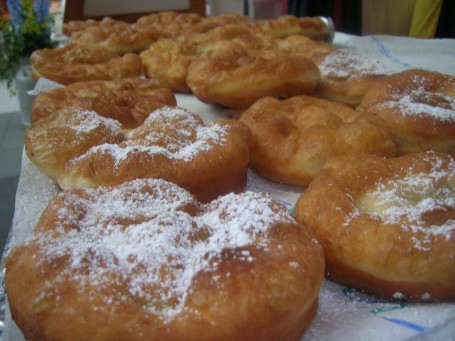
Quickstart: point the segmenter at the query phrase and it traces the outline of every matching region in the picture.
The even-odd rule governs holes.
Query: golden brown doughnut
[[[134,25],[123,22],[122,24],[110,25],[98,25],[90,26],[83,30],[73,32],[70,37],[72,43],[85,46],[94,47],[101,47],[111,51],[123,54],[133,52],[140,52],[147,49],[150,45],[164,35],[159,31],[152,28],[138,28]]]
[[[313,59],[315,55],[324,54],[337,50],[333,45],[320,41],[316,41],[302,35],[293,35],[282,38],[274,38],[268,34],[258,33],[247,33],[231,38],[232,42],[242,46],[246,53],[250,56],[259,57],[269,59],[278,59],[285,58],[291,55]]]
[[[165,11],[163,12],[153,13],[140,17],[133,25],[135,29],[142,30],[146,30],[153,29],[159,31],[164,37],[174,37],[184,33],[188,30],[190,30],[201,22],[207,20],[196,13],[182,13],[170,11]]]
[[[143,71],[146,77],[162,80],[171,90],[178,92],[188,92],[189,89],[186,83],[187,68],[195,57],[193,56],[185,54],[183,43],[170,38],[168,39],[160,39],[156,42],[150,45],[148,49],[140,53]]]
[[[267,96],[282,98],[305,94],[312,94],[319,80],[319,71],[316,65],[308,58],[292,55],[282,55],[278,58],[274,56],[267,58],[251,55],[241,54],[237,56],[214,56],[193,61],[188,69],[187,82],[193,93],[200,100],[207,103],[216,103],[226,107],[239,108],[248,107],[261,98]]]
[[[301,35],[292,35],[281,39],[276,39],[276,45],[275,49],[287,53],[291,53],[311,58],[314,58],[315,55],[326,54],[331,52],[338,51],[333,45],[322,41],[316,41],[305,36]]]
[[[233,37],[247,33],[246,27],[239,25],[226,25],[212,30],[206,33],[197,34],[192,36],[166,39],[161,39],[154,43],[145,51],[140,54],[142,61],[144,73],[148,77],[162,80],[166,83],[168,87],[177,92],[189,92],[190,89],[186,81],[189,65],[195,60],[214,55],[232,56],[233,54],[244,53],[244,49],[240,46],[230,41]]]
[[[141,179],[119,186],[83,190],[63,191],[52,200],[42,215],[31,240],[13,250],[6,262],[6,289],[13,318],[28,340],[188,340],[299,340],[314,318],[318,303],[318,293],[324,274],[324,258],[321,247],[310,229],[297,223],[284,206],[263,194],[248,192],[227,195],[207,204],[198,203],[189,193],[170,183],[160,180]]]
[[[391,128],[397,147],[397,153],[401,155],[411,152],[430,150],[445,152],[455,156],[455,76],[421,70],[408,70],[387,77],[375,83],[373,88],[366,93],[358,110],[370,112],[381,116]]]
[[[343,103],[355,108],[359,105],[365,93],[371,89],[374,81],[391,73],[391,71],[378,61],[373,60],[355,53],[338,50],[327,53],[313,54],[312,59],[318,66],[321,72],[321,79],[315,92],[316,96],[330,100]]]
[[[219,64],[223,72],[227,71],[222,69],[226,64],[225,60],[231,59],[231,70],[240,58],[248,54],[249,58],[243,58],[243,67],[234,74],[232,80],[224,79],[224,83],[236,81],[236,77],[241,76],[245,73],[255,72],[254,78],[272,78],[273,85],[266,85],[266,89],[253,95],[256,99],[262,97],[264,93],[274,96],[276,92],[283,96],[287,96],[299,94],[307,94],[312,92],[317,71],[309,61],[298,62],[297,58],[288,54],[296,54],[300,57],[310,57],[314,52],[328,51],[327,44],[318,46],[312,39],[303,36],[280,43],[266,30],[256,29],[245,21],[245,17],[234,15],[223,15],[207,19],[200,22],[196,26],[207,26],[207,29],[195,28],[182,35],[168,39],[160,39],[140,54],[143,64],[143,69],[146,76],[163,80],[172,90],[180,92],[189,92],[194,90],[188,83],[188,70],[191,64],[199,61],[202,65],[197,69],[209,69],[210,74],[204,71],[199,75],[192,74],[191,78],[194,82],[205,81],[206,77],[210,77]],[[219,86],[210,79],[206,89],[202,89],[195,84],[196,92],[201,98],[206,96],[200,92],[210,92],[212,87]],[[226,102],[221,104],[228,106],[244,106],[252,103],[250,98],[246,103],[243,98],[239,104]],[[283,18],[271,25],[283,30],[281,26],[291,25]],[[291,17],[292,22],[296,25],[296,32],[300,32],[300,23],[296,17]],[[210,66],[205,65],[207,58],[220,57],[210,62]],[[307,77],[306,84],[302,85],[302,72]],[[263,75],[257,70],[263,66],[267,71]],[[295,45],[301,45],[298,53],[294,51],[290,53],[291,49],[297,49]],[[257,59],[255,66],[251,65],[247,66],[253,59]],[[270,70],[276,67],[277,75]],[[218,101],[206,98],[209,102]],[[223,96],[218,93],[214,97]],[[258,87],[257,83],[250,86]]]
[[[325,54],[337,50],[333,45],[320,41],[316,41],[302,35],[293,35],[283,38],[274,38],[270,35],[257,33],[249,33],[232,38],[232,42],[239,44],[252,56],[258,56],[266,58],[282,58],[282,56],[296,55],[297,56],[313,59],[315,55]]]
[[[232,38],[232,41],[242,46],[250,55],[254,55],[271,51],[275,51],[278,39],[276,39],[271,36],[266,34],[256,33],[251,33],[249,32],[245,34],[241,34],[237,36]]]
[[[126,54],[122,56],[114,52],[101,48],[88,47],[74,44],[70,44],[65,46],[53,49],[43,49],[34,51],[29,58],[32,66],[33,75],[36,79],[43,77],[61,84],[67,85],[75,82],[97,80],[107,80],[123,78],[130,78],[139,77],[142,70],[141,60],[138,55],[131,53]]]
[[[46,92],[39,93],[33,102],[31,113],[31,122],[34,122],[42,118],[67,107],[75,106],[87,110],[92,110],[102,116],[118,120],[124,128],[128,129],[136,127],[143,123],[150,113],[154,110],[165,105],[172,106],[176,106],[176,100],[174,95],[170,89],[164,87],[164,83],[151,79],[133,78],[135,79],[120,79],[108,81],[94,81],[73,83],[63,88],[59,88]]]
[[[215,29],[219,29],[228,26],[232,25],[239,26],[244,26],[245,30],[249,30],[249,19],[248,17],[232,13],[227,13],[205,18],[201,21],[181,32],[185,36],[192,36],[198,34],[207,33]]]
[[[395,156],[395,148],[390,131],[386,123],[378,117],[370,114],[363,115],[347,106],[342,104],[306,96],[297,96],[286,100],[279,100],[269,97],[259,100],[243,113],[240,118],[250,129],[252,136],[250,150],[250,167],[258,174],[273,181],[290,185],[307,186],[318,172],[326,160],[334,156],[367,153],[390,157]]]
[[[432,152],[420,152],[406,155],[398,158],[386,159],[375,156],[348,156],[330,159],[308,188],[298,199],[295,212],[298,220],[307,224],[314,230],[324,248],[327,265],[326,274],[329,278],[344,285],[360,289],[368,293],[382,298],[415,301],[438,301],[455,299],[455,159],[448,154]]]
[[[117,26],[124,27],[129,24],[125,22],[108,17],[106,17],[101,20],[85,19],[87,20],[74,20],[67,22],[62,23],[62,33],[69,38],[73,33],[77,32],[81,32],[91,27],[105,26],[106,27]]]
[[[56,112],[31,124],[25,135],[25,150],[31,161],[42,171],[57,181],[61,188],[76,188],[115,185],[138,178],[161,178],[175,183],[191,192],[201,201],[207,201],[232,191],[237,192],[244,190],[246,184],[249,155],[249,130],[243,123],[232,120],[221,120],[205,125],[200,117],[181,108],[163,107],[152,112],[141,126],[124,133],[118,121],[100,116],[93,111],[71,107]]]
[[[297,35],[295,34],[303,35],[315,40],[323,40],[329,29],[322,19],[318,17],[304,17],[300,18],[290,15],[284,15],[274,19],[252,20],[249,24],[251,32],[258,33],[264,33],[276,38],[283,38],[292,35]]]

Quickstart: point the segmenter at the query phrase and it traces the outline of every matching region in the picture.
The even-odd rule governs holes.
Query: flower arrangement
[[[49,0],[7,0],[6,3],[9,15],[4,15],[0,22],[0,28],[3,32],[4,38],[4,49],[0,57],[0,79],[6,80],[11,93],[14,94],[14,90],[12,86],[12,80],[19,67],[25,63],[33,51],[39,49],[54,47],[55,43],[51,39],[51,35],[52,19],[50,15],[49,4]],[[6,9],[0,9],[6,14]]]

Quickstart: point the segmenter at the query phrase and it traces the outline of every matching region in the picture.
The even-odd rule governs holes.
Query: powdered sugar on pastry
[[[385,120],[391,129],[397,148],[397,155],[430,150],[442,152],[455,155],[455,76],[422,70],[414,69],[393,74],[376,81],[374,85],[364,96],[357,110],[376,114]]]
[[[362,206],[362,212],[369,214],[387,224],[399,224],[404,229],[416,234],[423,234],[424,238],[415,238],[415,247],[425,250],[431,250],[425,245],[432,242],[429,236],[443,235],[448,240],[455,227],[455,219],[450,219],[443,221],[434,222],[430,219],[433,212],[446,212],[455,209],[455,189],[454,185],[455,163],[450,163],[448,170],[441,169],[441,163],[434,160],[427,159],[428,163],[434,162],[431,171],[414,173],[410,172],[403,178],[379,181],[376,188],[367,192],[362,201],[370,204]]]
[[[66,127],[75,130],[77,134],[89,133],[90,132],[101,126],[105,126],[109,130],[115,135],[117,134],[121,134],[122,130],[121,126],[118,121],[98,115],[94,111],[84,110],[76,107],[72,107],[71,109],[73,117],[71,121],[65,122],[61,127]]]
[[[318,64],[322,78],[348,79],[362,75],[386,75],[392,73],[389,69],[379,61],[372,60],[366,57],[353,53],[342,51],[336,51],[326,55],[322,62]]]
[[[454,299],[455,252],[455,158],[445,153],[429,151],[418,153],[410,153],[400,157],[386,159],[376,156],[356,155],[334,158],[328,161],[306,190],[302,193],[297,202],[295,212],[297,220],[305,222],[315,231],[326,252],[327,266],[326,275],[337,283],[358,289],[381,298],[428,302]]]
[[[201,121],[194,116],[188,114],[187,110],[176,108],[167,108],[159,110],[147,118],[141,130],[153,125],[156,127],[150,130],[145,136],[141,135],[144,139],[140,142],[134,138],[136,131],[133,130],[129,135],[130,139],[121,144],[104,144],[93,147],[84,154],[71,161],[76,164],[85,158],[97,153],[108,154],[113,157],[117,166],[131,154],[147,154],[151,156],[159,154],[171,159],[178,159],[190,162],[199,153],[208,151],[215,145],[222,146],[226,141],[226,137],[228,133],[228,128],[217,124],[205,125],[201,125]],[[163,134],[164,130],[168,133]]]
[[[428,116],[434,119],[442,121],[455,122],[455,98],[441,92],[431,91],[421,84],[425,84],[425,80],[418,76],[414,76],[414,82],[418,85],[414,88],[409,88],[402,92],[391,92],[391,99],[377,106],[381,109],[397,108],[402,115]]]
[[[162,180],[155,180],[156,192],[143,191],[145,187],[150,186],[151,180],[137,180],[114,189],[103,188],[86,190],[86,195],[81,196],[70,192],[61,194],[66,206],[58,211],[58,222],[53,231],[38,235],[39,247],[46,257],[41,261],[48,263],[63,261],[66,265],[64,270],[55,281],[64,280],[71,273],[74,281],[80,282],[82,287],[95,286],[93,295],[102,296],[107,287],[129,281],[127,292],[117,293],[115,298],[122,301],[139,300],[146,310],[164,317],[172,317],[184,308],[185,299],[195,274],[200,271],[212,271],[217,269],[218,260],[223,250],[240,248],[254,244],[267,248],[266,231],[277,222],[296,223],[285,208],[281,207],[268,196],[247,191],[240,195],[230,194],[201,207],[189,194]],[[250,262],[256,259],[246,250],[236,256],[241,260]],[[197,206],[197,214],[186,212],[184,206]],[[104,300],[112,300],[113,296],[106,296]]]
[[[56,179],[61,188],[79,188],[114,185],[140,178],[160,178],[176,183],[189,190],[201,201],[211,200],[222,194],[242,191],[246,184],[246,175],[249,159],[249,132],[247,126],[237,120],[219,120],[205,124],[201,117],[182,108],[165,106],[150,112],[141,124],[132,130],[115,120],[103,117],[94,112],[74,107],[60,110],[33,123],[26,133],[26,151],[31,160],[44,172]]]

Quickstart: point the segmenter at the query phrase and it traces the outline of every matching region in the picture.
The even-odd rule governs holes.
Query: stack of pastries
[[[269,20],[254,20],[231,14],[207,18],[191,13],[164,12],[147,15],[132,24],[112,19],[77,21],[64,24],[63,29],[72,42],[62,47],[35,51],[30,57],[35,77],[53,80],[64,86],[38,95],[33,104],[30,125],[25,134],[25,152],[38,169],[56,181],[62,190],[47,206],[29,240],[13,249],[6,260],[6,286],[13,319],[29,340],[254,340],[300,340],[317,313],[319,290],[324,277],[386,299],[429,302],[455,299],[455,76],[420,70],[393,73],[383,65],[356,54],[339,50],[323,39],[331,32],[322,19],[285,16]],[[248,169],[273,182],[296,186],[303,192],[295,204],[295,215],[270,195],[246,191]],[[236,110],[240,115],[206,123],[199,114],[178,106],[174,93],[189,93],[202,102]]]

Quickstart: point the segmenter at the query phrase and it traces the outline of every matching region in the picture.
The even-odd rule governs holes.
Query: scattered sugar
[[[330,53],[327,55],[319,66],[322,78],[350,79],[364,75],[386,75],[391,74],[391,71],[384,65],[380,62],[354,53],[342,51],[336,51],[338,52]]]
[[[194,275],[200,271],[216,271],[223,250],[238,249],[252,244],[267,246],[266,231],[277,221],[294,222],[292,216],[282,207],[277,211],[277,205],[270,197],[251,192],[245,192],[238,195],[230,194],[208,204],[198,204],[199,212],[193,216],[177,208],[194,201],[191,196],[177,187],[162,180],[135,180],[132,184],[132,189],[126,190],[127,184],[108,192],[102,188],[86,190],[88,195],[76,200],[75,209],[60,209],[56,228],[61,234],[41,234],[38,239],[42,250],[46,255],[45,262],[67,261],[67,269],[59,275],[63,278],[71,271],[82,287],[86,286],[95,287],[93,294],[101,298],[106,286],[121,288],[126,282],[127,292],[119,291],[105,298],[105,302],[133,300],[141,303],[143,308],[165,318],[174,316],[184,309],[184,303]],[[255,259],[252,253],[244,249],[234,253],[240,261],[251,262]],[[141,189],[149,185],[158,183],[158,189],[153,193]],[[67,203],[74,202],[74,195],[61,193]],[[64,232],[79,217],[78,229],[70,229]],[[220,282],[220,277],[213,277],[214,282]],[[122,227],[126,220],[128,227]]]
[[[440,160],[431,157],[432,153],[428,153],[429,157],[426,161],[432,165],[431,171],[427,173],[412,173],[401,179],[393,179],[383,183],[378,183],[375,189],[368,192],[366,197],[368,202],[375,202],[373,206],[364,206],[363,211],[381,220],[386,224],[399,224],[405,229],[413,233],[412,239],[416,248],[425,251],[430,251],[431,236],[444,236],[448,241],[455,228],[455,219],[450,219],[440,224],[435,224],[425,221],[425,214],[433,212],[444,211],[455,208],[455,189],[450,184],[450,178],[455,175],[455,162],[450,163],[447,171],[443,169]]]

